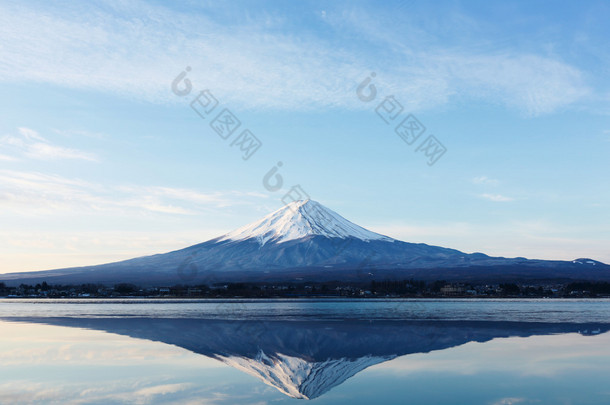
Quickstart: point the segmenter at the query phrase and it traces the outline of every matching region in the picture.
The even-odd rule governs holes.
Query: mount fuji
[[[214,239],[176,251],[101,265],[36,272],[16,273],[0,275],[0,280],[10,284],[42,282],[57,283],[115,283],[128,282],[143,285],[193,284],[237,281],[260,282],[303,281],[327,281],[331,280],[358,281],[413,278],[425,280],[470,280],[491,281],[514,280],[610,280],[610,266],[590,259],[577,259],[569,261],[530,260],[523,258],[491,257],[481,253],[468,254],[457,250],[424,244],[403,242],[368,230],[349,221],[335,212],[312,200],[302,200],[293,202],[259,220]]]

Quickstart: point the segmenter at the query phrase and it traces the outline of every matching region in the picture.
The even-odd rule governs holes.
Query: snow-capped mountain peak
[[[393,239],[367,230],[349,221],[333,211],[312,200],[300,200],[291,203],[257,221],[235,230],[219,238],[219,241],[231,240],[238,241],[249,239],[256,239],[262,246],[270,241],[280,243],[302,238],[307,236],[316,235],[332,238],[355,238],[366,241],[376,240],[389,241],[394,241]]]

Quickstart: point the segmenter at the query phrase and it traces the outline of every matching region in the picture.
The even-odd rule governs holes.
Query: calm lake
[[[610,396],[610,300],[305,300],[0,300],[0,404],[27,403],[98,404],[128,403],[145,404],[274,404],[278,403],[357,404],[609,404]]]

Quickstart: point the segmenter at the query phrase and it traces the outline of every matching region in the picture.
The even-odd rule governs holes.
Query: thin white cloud
[[[98,159],[94,154],[75,149],[58,146],[51,143],[37,132],[29,128],[21,127],[18,130],[18,135],[6,135],[0,138],[0,150],[11,151],[14,155],[18,154],[31,159],[51,160],[71,159],[93,161],[98,161]],[[18,158],[12,157],[13,161]],[[10,156],[8,160],[11,160]]]
[[[478,176],[474,178],[473,177],[472,181],[474,184],[487,185],[492,185],[494,186],[499,184],[499,180],[485,176]]]
[[[174,384],[166,384],[143,388],[135,392],[134,395],[136,397],[143,397],[140,402],[144,402],[145,403],[151,400],[154,396],[165,395],[182,391],[192,386],[191,384],[187,383],[176,383]]]
[[[190,78],[197,89],[209,88],[224,103],[237,104],[240,108],[301,109],[332,107],[356,109],[371,108],[355,97],[354,88],[373,69],[377,71],[378,86],[386,95],[393,94],[411,111],[445,104],[455,97],[479,99],[494,103],[502,103],[530,115],[549,113],[578,102],[590,93],[579,69],[548,56],[507,51],[499,54],[480,54],[467,50],[431,45],[423,28],[414,26],[409,29],[426,35],[410,36],[408,42],[396,40],[403,37],[397,26],[375,23],[376,16],[363,11],[354,16],[350,25],[364,34],[364,41],[374,40],[381,44],[379,51],[364,51],[366,43],[360,48],[350,49],[351,34],[340,25],[336,34],[345,46],[338,47],[328,39],[312,33],[269,28],[285,28],[281,18],[255,17],[233,24],[216,20],[201,13],[180,12],[139,2],[130,2],[123,4],[109,3],[99,7],[74,5],[74,10],[57,9],[45,4],[36,8],[17,3],[0,5],[0,40],[3,44],[0,54],[0,82],[49,83],[65,87],[110,92],[155,102],[177,102],[179,98],[170,93],[170,83],[187,65],[192,67]],[[332,25],[338,20],[327,9],[325,19]],[[472,23],[462,19],[466,27]]]
[[[84,130],[69,130],[53,129],[53,132],[67,137],[82,137],[98,139],[106,139],[107,135],[103,133]]]
[[[0,161],[17,161],[18,159],[12,156],[11,156],[0,154]]]
[[[29,145],[27,148],[26,155],[32,158],[39,159],[47,159],[51,160],[60,159],[75,159],[93,161],[97,161],[97,158],[92,154],[73,149],[60,147],[41,142]]]
[[[27,140],[36,141],[46,142],[46,140],[36,132],[36,131],[29,128],[23,127],[19,127],[18,130],[21,135]]]
[[[450,55],[447,61],[452,67],[456,88],[464,87],[466,91],[478,94],[480,98],[490,100],[494,99],[521,110],[527,114],[533,116],[549,113],[576,102],[589,94],[590,90],[584,85],[582,76],[579,70],[564,63],[537,55],[501,54],[500,55],[462,56]]]
[[[502,398],[493,402],[491,405],[513,405],[525,402],[527,398],[515,397],[505,397],[507,398]]]
[[[480,195],[480,197],[486,199],[490,201],[499,202],[507,202],[514,201],[514,198],[502,195],[503,194],[493,194],[485,193]]]
[[[332,20],[334,25],[344,29],[351,29],[354,35],[360,35],[362,42],[371,42],[383,52],[392,52],[392,58],[401,69],[387,69],[387,57],[371,58],[381,60],[385,64],[377,68],[391,76],[384,85],[390,87],[392,92],[415,97],[414,103],[421,106],[444,104],[453,99],[478,99],[495,104],[503,104],[514,108],[530,116],[550,113],[591,97],[592,89],[585,82],[582,72],[576,67],[563,62],[555,55],[544,55],[513,49],[497,50],[497,45],[481,34],[488,23],[455,11],[438,10],[434,15],[416,12],[403,4],[395,7],[390,15],[377,14],[368,10],[350,10],[339,14]],[[473,42],[479,45],[488,52],[477,52],[472,49]],[[466,46],[460,46],[459,38],[468,38],[469,34],[477,37],[465,40]],[[405,93],[404,83],[409,83],[411,87]],[[424,98],[431,100],[427,105]],[[447,43],[455,44],[448,48]]]
[[[179,249],[217,237],[230,230],[231,225],[216,222],[215,218],[231,216],[237,207],[249,206],[253,209],[268,200],[269,196],[257,192],[223,191],[205,192],[193,189],[161,186],[108,185],[45,173],[10,170],[0,170],[0,215],[3,224],[11,221],[14,225],[0,231],[0,252],[4,265],[0,272],[27,271],[104,263]],[[22,224],[32,223],[38,229],[35,233],[21,231]],[[116,222],[112,231],[107,232],[106,224],[108,219]]]
[[[268,197],[262,193],[231,191],[205,193],[190,189],[154,186],[109,186],[43,173],[0,170],[0,206],[4,211],[30,215],[56,214],[62,212],[131,212],[136,211],[166,214],[193,215],[213,208],[217,209],[245,204],[253,200],[260,200]]]

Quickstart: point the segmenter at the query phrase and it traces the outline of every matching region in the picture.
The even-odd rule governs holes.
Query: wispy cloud
[[[0,170],[0,206],[5,212],[9,211],[29,215],[51,214],[61,212],[100,212],[107,211],[122,212],[145,211],[164,214],[193,215],[207,210],[242,205],[253,199],[260,200],[268,197],[258,192],[218,191],[207,193],[189,189],[158,186],[143,186],[125,185],[109,186],[45,173]]]
[[[494,186],[499,184],[499,180],[485,176],[478,176],[474,178],[473,177],[472,181],[474,184],[487,185],[492,185]]]
[[[490,100],[495,99],[533,116],[549,113],[576,102],[588,95],[591,91],[584,83],[581,72],[576,68],[556,60],[537,55],[504,53],[506,54],[473,56],[450,55],[448,61],[454,67],[450,70],[454,73],[453,79],[457,81],[455,88],[466,86],[467,91],[478,93],[480,98]]]
[[[75,149],[55,145],[43,137],[37,131],[21,126],[18,130],[18,135],[6,135],[0,138],[0,150],[11,151],[13,156],[18,155],[33,159],[50,160],[72,159],[94,161],[98,161],[98,159],[94,154]],[[15,156],[4,160],[18,160]]]
[[[372,68],[378,72],[379,87],[403,100],[408,108],[414,110],[446,104],[453,98],[472,98],[506,105],[532,115],[546,114],[575,103],[587,96],[591,91],[577,68],[550,56],[512,51],[483,55],[467,49],[447,48],[431,41],[432,34],[414,20],[401,25],[383,23],[373,10],[361,10],[347,14],[327,9],[319,22],[333,27],[336,38],[351,38],[354,34],[347,30],[347,24],[363,38],[362,47],[337,47],[332,40],[309,30],[289,31],[283,18],[268,13],[240,18],[231,23],[202,12],[182,12],[139,2],[101,4],[76,7],[70,13],[45,4],[35,7],[17,3],[0,5],[0,40],[4,44],[0,54],[0,81],[49,83],[66,87],[115,93],[155,102],[176,102],[169,90],[169,83],[187,65],[193,66],[191,77],[198,88],[211,88],[225,102],[235,103],[244,108],[291,109],[297,110],[332,106],[353,109],[366,108],[353,94],[356,86]],[[396,40],[404,37],[404,29],[420,34],[408,36],[409,42]],[[473,24],[462,17],[466,28]]]
[[[192,385],[188,383],[177,383],[173,384],[166,384],[143,388],[139,390],[134,393],[135,397],[145,397],[141,398],[141,402],[145,403],[151,400],[151,397],[173,393],[179,392],[188,388]]]
[[[53,129],[53,132],[68,137],[75,137],[73,136],[99,139],[103,139],[107,138],[107,135],[103,133],[84,130],[71,130],[57,129]]]
[[[505,397],[507,398],[502,398],[493,402],[491,405],[512,405],[522,403],[526,401],[526,398],[514,397]]]
[[[17,161],[18,159],[14,157],[6,155],[0,154],[0,161]]]
[[[502,195],[503,194],[493,194],[485,193],[480,195],[480,197],[491,201],[498,202],[507,202],[514,201],[514,198]]]

